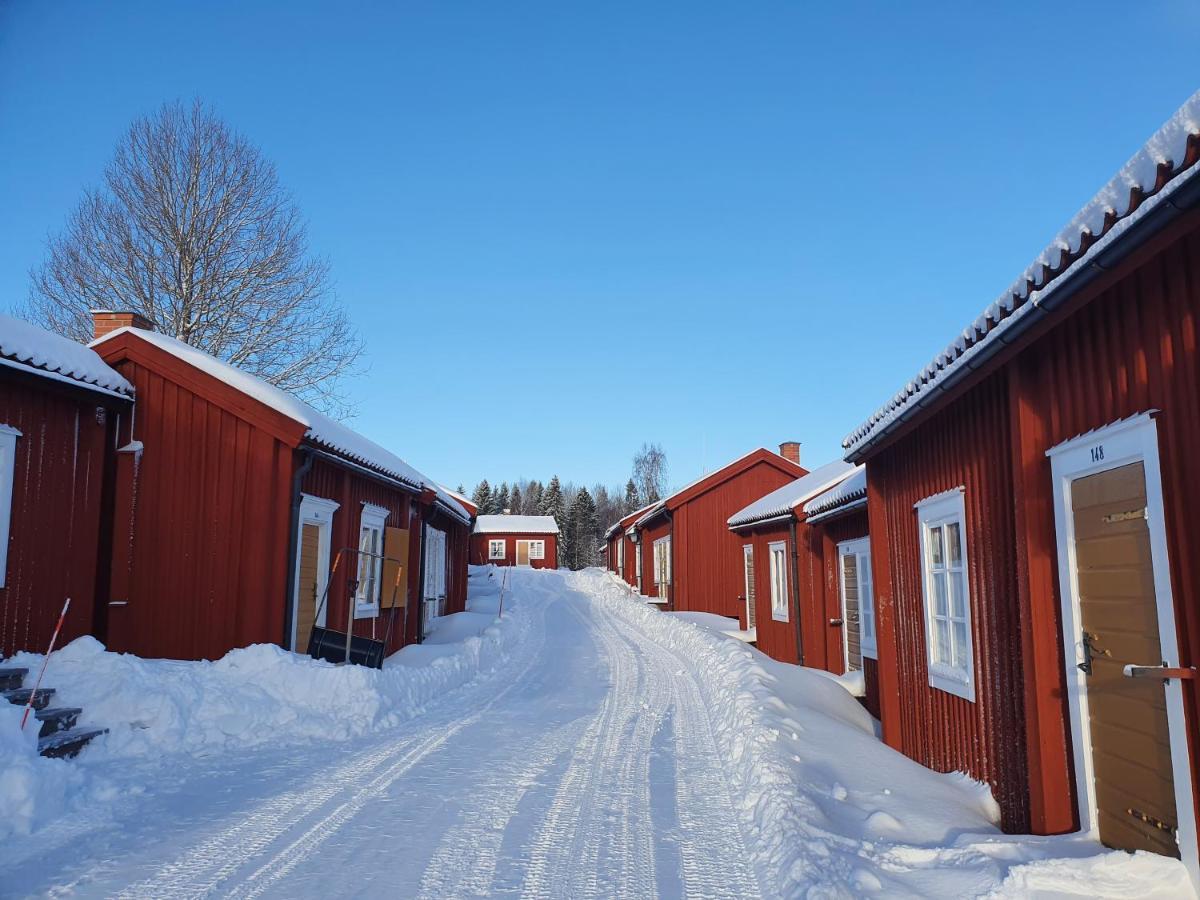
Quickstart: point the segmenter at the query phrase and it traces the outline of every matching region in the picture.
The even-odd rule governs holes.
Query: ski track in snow
[[[58,887],[77,895],[99,894],[135,899],[154,897],[353,895],[373,886],[391,894],[438,898],[509,894],[537,898],[655,897],[755,897],[760,891],[700,686],[685,660],[549,573],[522,578],[517,585],[520,602],[534,606],[529,629],[497,669],[392,732],[335,747],[342,762],[316,768],[274,795],[220,818],[203,810],[162,848],[130,847],[129,854],[151,863],[104,869],[95,881],[85,878]],[[672,756],[652,787],[651,758],[655,753]],[[368,886],[359,880],[367,853],[376,861]],[[424,820],[420,805],[441,804],[439,819]],[[133,884],[121,884],[121,872],[144,874]],[[557,631],[549,641],[547,619],[553,615]]]

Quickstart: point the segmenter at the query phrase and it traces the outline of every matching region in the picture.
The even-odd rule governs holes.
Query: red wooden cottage
[[[201,351],[153,331],[139,316],[98,314],[96,352],[138,389],[134,414],[121,422],[114,503],[115,519],[108,619],[104,636],[111,648],[147,656],[217,658],[233,647],[272,641],[304,652],[314,623],[343,630],[352,622],[355,635],[387,641],[388,651],[420,638],[439,615],[464,608],[470,517],[451,497],[395,455],[276,388]]]
[[[655,504],[649,504],[623,517],[605,531],[607,568],[632,587],[639,588],[639,566],[640,546],[634,542],[633,524]]]
[[[675,610],[700,611],[730,617],[740,617],[745,603],[739,600],[744,588],[741,542],[726,526],[728,517],[751,502],[807,473],[798,463],[799,444],[786,444],[780,449],[794,456],[794,460],[761,448],[754,451],[691,484],[648,508],[632,525],[639,592]]]
[[[1196,875],[1198,696],[1196,674],[1200,644],[1200,469],[1195,462],[1200,431],[1200,92],[1187,103],[1080,213],[1024,274],[898,395],[845,440],[848,460],[867,463],[884,737],[891,746],[938,770],[962,770],[991,785],[1007,830],[1047,833],[1081,830],[1114,847],[1180,855]]]
[[[133,386],[88,348],[23,321],[0,314],[0,658],[20,650],[45,651],[65,600],[72,599],[60,643],[91,632],[106,607],[105,580],[110,534],[107,524],[112,499],[106,490],[114,437],[132,405]]]
[[[494,565],[557,569],[557,543],[559,528],[553,516],[504,514],[500,515],[480,515],[476,519],[471,539],[471,563],[477,565],[493,564]]]

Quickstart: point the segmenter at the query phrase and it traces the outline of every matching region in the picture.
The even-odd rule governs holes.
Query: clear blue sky
[[[646,439],[664,444],[675,485],[759,445],[800,439],[810,466],[838,455],[840,439],[900,387],[1012,280],[1083,203],[1197,87],[1200,14],[1191,2],[974,4],[798,3],[322,3],[0,2],[0,309],[27,294],[28,273],[86,185],[94,185],[128,121],[169,99],[203,97],[266,152],[309,220],[312,248],[330,259],[339,294],[366,339],[369,375],[350,384],[360,403],[356,427],[447,483],[553,474],[578,482],[624,482],[633,451]]]

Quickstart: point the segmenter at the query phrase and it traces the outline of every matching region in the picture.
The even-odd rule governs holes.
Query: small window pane
[[[950,647],[950,640],[949,623],[941,619],[935,620],[937,649],[936,659],[938,662],[951,663],[952,659]]]
[[[952,595],[953,602],[952,607],[952,615],[957,618],[966,618],[966,594],[965,573],[962,571],[956,571],[951,575]]]
[[[962,556],[961,549],[961,545],[960,526],[958,522],[952,522],[945,525],[949,563],[954,566],[961,565]]]
[[[930,529],[930,545],[931,549],[932,565],[936,567],[940,567],[944,565],[943,539],[942,531],[942,527],[938,526]]]
[[[969,662],[966,657],[967,653],[967,627],[965,622],[954,622],[954,658],[953,663],[956,668],[967,670]]]
[[[944,571],[933,574],[934,597],[935,603],[935,614],[939,617],[944,617],[948,615],[947,594],[947,575]]]

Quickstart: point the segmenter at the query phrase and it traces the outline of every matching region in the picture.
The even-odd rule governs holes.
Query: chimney
[[[114,331],[124,327],[132,327],[150,331],[154,330],[154,325],[150,320],[138,313],[129,311],[114,311],[98,309],[91,311],[94,325],[94,339],[99,339]]]
[[[800,466],[800,442],[790,441],[779,444],[779,455]]]

